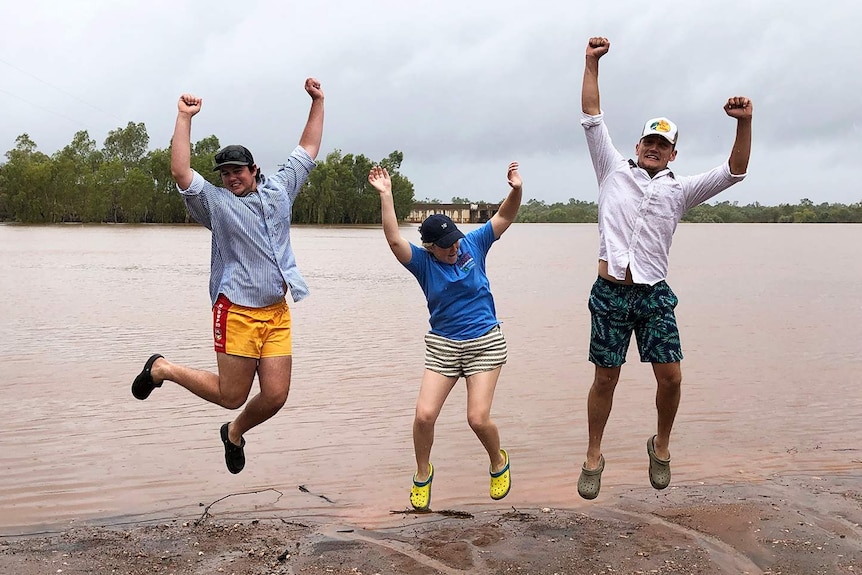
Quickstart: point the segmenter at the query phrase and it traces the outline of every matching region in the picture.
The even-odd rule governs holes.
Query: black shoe
[[[244,449],[245,443],[244,437],[239,446],[230,441],[228,434],[229,423],[225,423],[220,429],[221,440],[223,441],[225,449],[225,460],[227,468],[231,473],[236,474],[244,469],[245,461]]]
[[[155,387],[161,387],[162,383],[155,383],[151,375],[151,370],[155,361],[163,356],[159,354],[153,354],[146,362],[142,371],[134,380],[131,388],[133,396],[140,400],[145,400],[151,393]]]

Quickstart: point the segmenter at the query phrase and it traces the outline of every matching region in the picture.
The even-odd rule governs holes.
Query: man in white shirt
[[[666,118],[655,118],[647,121],[635,150],[637,161],[627,159],[614,148],[601,112],[598,82],[598,61],[611,47],[607,38],[595,37],[588,41],[582,91],[582,123],[599,185],[598,212],[600,243],[597,279],[590,294],[591,326],[590,361],[595,364],[595,378],[588,396],[589,445],[578,483],[579,495],[588,500],[598,496],[605,462],[600,449],[603,433],[610,414],[614,393],[632,334],[636,337],[641,361],[651,363],[656,380],[657,433],[648,439],[649,477],[653,488],[664,489],[670,482],[670,434],[680,400],[682,354],[674,312],[677,298],[666,282],[669,250],[676,225],[687,210],[711,198],[745,177],[750,154],[753,103],[747,97],[730,97],[724,106],[727,115],[737,120],[736,138],[728,161],[705,173],[686,177],[674,175],[667,165],[676,158],[677,126]]]

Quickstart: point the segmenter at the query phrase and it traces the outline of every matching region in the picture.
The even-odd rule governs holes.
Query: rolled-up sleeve
[[[209,205],[207,199],[206,194],[202,193],[208,184],[211,186],[198,172],[193,171],[193,178],[188,188],[184,190],[177,186],[178,190],[183,197],[184,202],[192,218],[209,229],[212,229]]]
[[[316,165],[316,163],[303,147],[297,146],[293,151],[284,165],[275,173],[270,177],[281,182],[288,194],[291,204],[295,200],[299,192],[303,185],[307,180],[311,171]]]
[[[684,192],[686,210],[701,204],[744,179],[746,174],[735,175],[731,173],[728,163],[725,162],[711,170],[697,175],[678,178]]]
[[[625,160],[615,148],[603,119],[603,114],[596,115],[582,114],[581,123],[584,129],[588,147],[596,176],[600,185],[618,164]]]

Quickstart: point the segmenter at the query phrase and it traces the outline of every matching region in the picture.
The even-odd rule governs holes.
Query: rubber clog
[[[131,389],[133,396],[140,400],[145,400],[151,393],[155,387],[161,387],[163,382],[155,383],[152,377],[151,372],[152,367],[156,360],[163,357],[161,354],[153,354],[146,362],[143,369],[134,380]]]
[[[649,477],[652,487],[658,490],[662,490],[668,486],[671,480],[670,458],[666,459],[661,459],[656,455],[654,445],[655,435],[648,439],[647,444],[647,451],[649,458]]]
[[[599,494],[601,486],[601,476],[605,466],[605,460],[602,454],[600,457],[599,467],[595,469],[586,469],[586,463],[583,464],[578,482],[578,492],[581,497],[588,500],[595,499]]]
[[[489,470],[490,478],[490,497],[494,500],[499,500],[504,498],[509,493],[511,486],[511,479],[509,457],[505,449],[500,449],[500,453],[504,456],[505,462],[504,468],[495,473]]]
[[[241,472],[245,465],[245,457],[244,453],[245,439],[241,438],[241,444],[237,445],[230,441],[228,432],[230,423],[226,423],[220,427],[220,436],[225,448],[225,459],[226,465],[229,471],[234,474]]]
[[[418,482],[414,474],[410,495],[410,501],[413,508],[420,511],[429,509],[431,497],[431,489],[434,473],[433,465],[429,464],[430,472],[428,478],[422,482]]]

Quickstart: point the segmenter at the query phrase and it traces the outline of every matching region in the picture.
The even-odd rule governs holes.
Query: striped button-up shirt
[[[285,165],[271,177],[262,176],[256,191],[240,198],[228,190],[211,184],[195,171],[189,189],[180,191],[191,217],[212,231],[210,280],[209,291],[213,306],[220,293],[224,294],[231,302],[248,307],[265,307],[284,300],[288,288],[294,301],[299,301],[308,295],[308,286],[297,268],[290,240],[290,225],[292,205],[309,174],[316,164],[303,148],[296,147]]]
[[[727,161],[706,173],[688,177],[676,176],[667,168],[651,178],[648,173],[630,160],[626,160],[614,147],[601,114],[596,116],[584,114],[581,119],[599,186],[598,202],[599,260],[608,261],[608,273],[619,280],[624,280],[629,267],[634,283],[653,285],[667,278],[668,260],[673,234],[679,221],[687,210],[702,203],[743,179],[746,175],[732,175]]]

